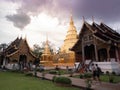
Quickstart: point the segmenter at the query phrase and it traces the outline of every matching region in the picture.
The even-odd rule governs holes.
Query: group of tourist
[[[101,72],[102,72],[100,67],[98,67],[98,64],[92,64],[92,68],[91,66],[93,76],[93,80],[96,80],[100,82],[100,76]]]

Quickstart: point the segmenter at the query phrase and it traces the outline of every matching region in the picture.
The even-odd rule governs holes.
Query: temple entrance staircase
[[[79,63],[76,69],[76,72],[80,73],[84,73],[90,71],[91,71],[90,68],[90,67],[93,62],[92,60],[87,61],[86,59],[85,61],[79,62]]]

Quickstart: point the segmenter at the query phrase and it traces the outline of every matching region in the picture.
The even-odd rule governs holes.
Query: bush
[[[91,83],[92,85],[92,80],[90,79],[86,79],[85,83],[86,81],[86,90],[91,90],[91,85],[92,87]]]
[[[25,73],[23,71],[15,70],[10,70],[10,72],[21,73]]]
[[[116,75],[116,71],[115,73],[113,70],[112,75]]]
[[[26,73],[25,76],[33,76],[33,73]]]
[[[106,74],[109,75],[110,74],[109,71],[106,71]]]
[[[56,76],[53,76],[52,81],[55,82]]]
[[[55,77],[54,81],[57,83],[65,84],[69,84],[69,86],[72,82],[69,78],[65,77]]]
[[[92,76],[93,75],[89,73],[85,73],[84,76],[84,78],[91,78]]]
[[[85,77],[83,76],[85,75],[81,74],[78,76],[82,79]]]
[[[113,75],[110,75],[109,78],[109,82],[112,83],[114,82],[114,78]]]
[[[59,72],[55,70],[53,70],[48,72],[51,74],[57,74]]]

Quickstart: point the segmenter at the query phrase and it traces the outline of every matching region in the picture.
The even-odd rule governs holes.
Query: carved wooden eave
[[[106,25],[102,23],[101,22],[100,27],[106,30],[106,34],[113,35],[111,37],[116,39],[120,39],[120,34],[113,30],[109,27]],[[114,31],[114,32],[113,33],[113,31]]]
[[[94,33],[95,29],[89,24],[87,22],[85,23],[88,29],[93,33]]]
[[[23,42],[28,50],[28,52],[32,57],[36,58],[34,54],[33,56],[33,53],[32,53],[30,48],[26,40],[27,39],[21,39],[23,38],[17,39],[19,38],[15,39],[15,41],[14,41],[10,44],[6,50],[7,55],[6,53],[7,58],[8,57],[12,57],[11,56],[16,54],[20,52],[20,48],[23,48],[19,46],[21,45],[20,44]],[[10,49],[14,49],[16,50],[10,53],[8,53]]]
[[[29,53],[35,58],[37,57],[32,53],[30,48],[28,44],[26,39],[25,38],[25,42],[27,46]]]
[[[92,32],[94,37],[99,40],[105,43],[108,43],[106,41],[102,39],[95,35],[95,33],[97,33],[99,31],[92,26],[88,24],[87,25],[90,31],[91,29]],[[95,24],[94,22],[93,24]],[[104,34],[103,36],[105,36]],[[99,29],[100,29],[100,28],[99,27]]]
[[[82,26],[81,30],[78,36],[79,36],[79,40],[82,36],[81,34],[83,34],[81,33],[85,31],[83,30],[87,28],[93,33],[94,32],[90,24],[88,24],[85,20]]]
[[[10,57],[15,54],[19,52],[19,50],[16,51],[12,53],[7,55],[7,57]]]
[[[70,50],[72,51],[79,52],[81,47],[80,46],[81,41],[80,38]]]
[[[104,40],[94,35],[93,35],[95,38],[107,44],[109,43]]]
[[[98,34],[96,33],[98,32],[104,39],[106,36],[106,39],[111,40],[115,42],[119,42],[117,41],[119,40],[113,39],[113,37],[105,33],[104,31],[98,24],[94,23],[93,22],[93,27],[95,27],[97,31],[97,32],[94,34]]]
[[[103,23],[101,23],[100,26],[102,26],[106,28],[107,30],[108,32],[108,30],[113,33],[120,36],[120,34],[105,24]]]
[[[9,51],[9,49],[13,48],[17,50],[18,49],[18,45],[16,45],[20,43],[17,43],[21,41],[22,40],[17,37],[12,43],[11,41],[11,43],[5,50],[5,52]]]
[[[82,32],[85,24],[85,22],[84,22],[81,29],[79,34],[78,37],[80,38]]]

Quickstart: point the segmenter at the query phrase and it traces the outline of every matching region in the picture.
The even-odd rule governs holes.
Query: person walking
[[[91,67],[92,71],[93,80],[96,80],[96,68],[94,64],[93,63]]]
[[[101,82],[100,81],[100,77],[101,71],[102,73],[100,66],[99,68],[98,64],[96,64],[96,77],[97,81]]]

